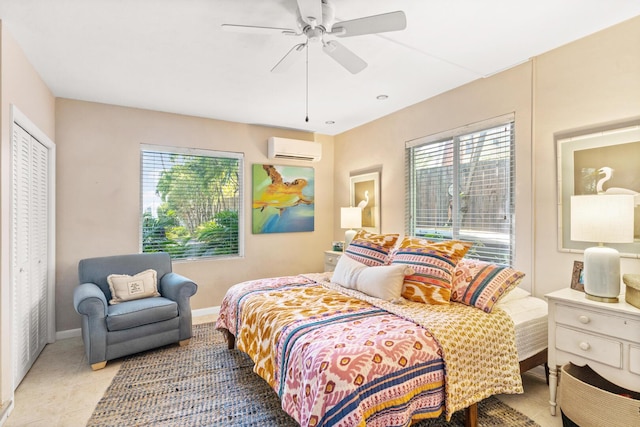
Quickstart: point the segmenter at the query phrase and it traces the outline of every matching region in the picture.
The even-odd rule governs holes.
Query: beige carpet
[[[119,371],[95,409],[87,425],[92,426],[203,426],[297,426],[296,422],[281,409],[276,393],[259,377],[252,370],[253,363],[246,355],[236,350],[228,350],[222,334],[211,323],[194,326],[194,336],[187,347],[169,346],[130,357],[124,360]],[[495,398],[489,398],[479,404],[479,426],[495,426],[532,427],[538,424]],[[451,423],[446,423],[443,418],[421,422],[415,426],[464,426],[464,416],[462,411],[455,414]]]

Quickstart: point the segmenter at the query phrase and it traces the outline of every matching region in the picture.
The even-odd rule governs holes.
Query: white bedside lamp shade
[[[618,250],[609,247],[605,247],[603,243],[633,243],[634,221],[634,195],[583,195],[571,197],[571,240],[577,241],[596,242],[599,246],[588,248],[584,251],[584,287],[587,298],[605,302],[617,302],[620,291],[620,260]]]
[[[350,229],[345,232],[345,242],[344,249],[346,249],[353,239],[356,233],[355,228],[361,228],[362,224],[362,209],[358,207],[341,207],[341,228],[345,229],[346,228]]]

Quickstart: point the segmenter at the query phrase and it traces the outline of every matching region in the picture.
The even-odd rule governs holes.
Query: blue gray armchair
[[[189,298],[197,292],[197,285],[190,280],[173,272],[170,256],[165,253],[152,253],[148,254],[134,254],[84,259],[79,262],[78,269],[80,285],[74,289],[74,308],[82,317],[82,334],[87,358],[93,370],[104,368],[109,360],[177,342],[181,345],[187,345],[192,335],[192,316]],[[132,276],[150,268],[157,272],[158,290],[160,296],[127,301],[112,305],[108,303],[112,297],[107,277],[112,274],[123,274]]]

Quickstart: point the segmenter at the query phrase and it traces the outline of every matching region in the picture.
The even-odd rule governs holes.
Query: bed
[[[547,358],[548,336],[548,305],[545,300],[531,296],[529,292],[516,287],[509,295],[509,298],[499,302],[497,306],[504,310],[514,322],[515,330],[515,338],[521,372],[525,372],[539,365],[543,365],[548,378]]]
[[[222,303],[216,327],[226,334],[230,348],[236,347],[250,356],[254,362],[254,371],[264,379],[280,397],[282,408],[302,426],[335,426],[339,425],[404,426],[445,414],[448,420],[456,410],[466,409],[466,425],[477,425],[477,402],[494,394],[523,393],[520,372],[546,361],[546,303],[520,290],[507,298],[477,301],[475,306],[454,301],[465,297],[459,293],[449,292],[446,304],[426,304],[406,298],[407,280],[416,278],[419,267],[413,260],[409,268],[396,249],[395,255],[398,266],[394,268],[387,259],[356,271],[341,265],[342,257],[334,274],[312,274],[261,279],[240,283],[230,288]],[[518,281],[514,276],[493,270],[492,284],[497,276],[514,278],[502,282],[502,293],[514,288]],[[403,298],[388,297],[388,289],[402,289]],[[452,274],[459,259],[449,263]],[[535,300],[536,310],[524,301]],[[442,292],[438,291],[429,298],[441,298]],[[384,295],[375,295],[382,288]]]

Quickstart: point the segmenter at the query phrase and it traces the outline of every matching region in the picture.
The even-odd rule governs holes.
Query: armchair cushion
[[[174,318],[178,316],[178,306],[176,302],[163,297],[147,298],[123,302],[108,307],[108,314],[106,320],[108,331],[116,331],[129,329]]]

